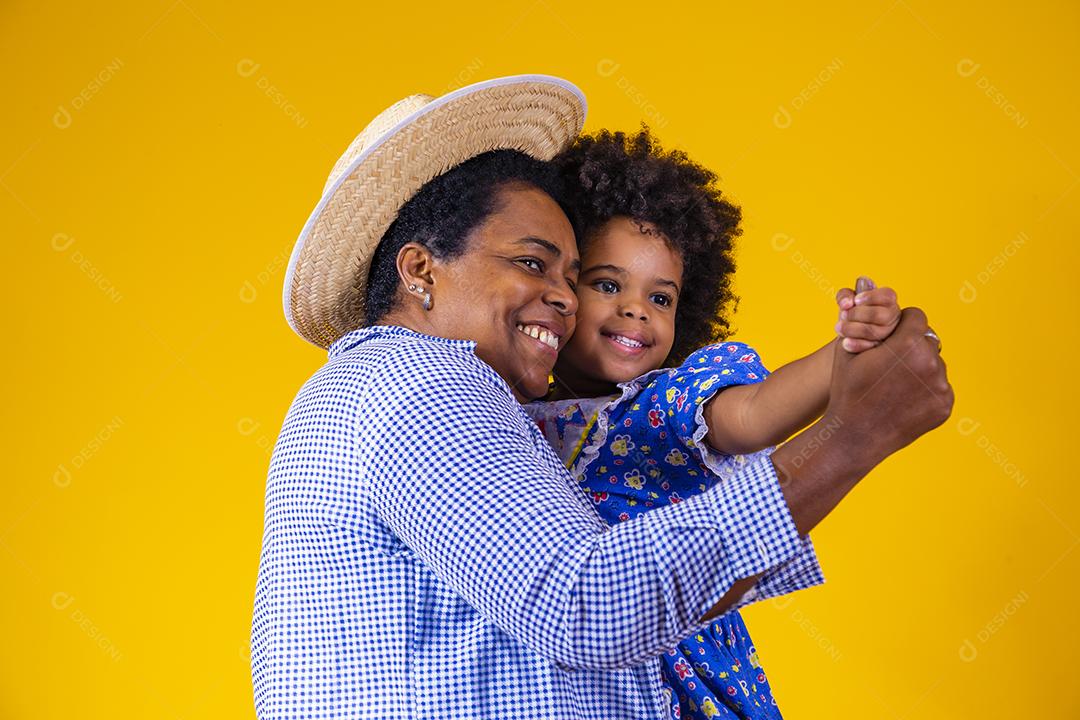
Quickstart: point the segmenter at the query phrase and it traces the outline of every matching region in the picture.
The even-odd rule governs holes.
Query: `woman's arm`
[[[446,585],[497,626],[542,655],[568,668],[614,669],[635,666],[673,646],[700,625],[700,619],[740,578],[764,574],[795,556],[803,546],[772,465],[767,458],[741,468],[722,486],[609,528],[566,471],[493,371],[465,350],[417,342],[382,359],[357,404],[367,410],[356,419],[356,434],[342,435],[341,442],[358,454],[343,466],[358,474],[359,503],[374,510],[373,527],[386,527],[400,550],[406,548]],[[319,452],[337,457],[319,443]]]
[[[727,481],[685,501],[653,510],[632,521],[607,527],[550,451],[537,452],[543,439],[515,405],[507,387],[473,356],[418,344],[399,348],[366,383],[354,407],[366,409],[355,418],[344,410],[326,430],[354,455],[343,463],[330,445],[317,444],[312,473],[334,468],[346,473],[342,496],[372,510],[371,529],[384,526],[412,555],[489,620],[543,656],[569,668],[617,669],[641,664],[699,627],[705,614],[799,551],[799,536],[807,534],[876,463],[949,417],[953,395],[937,352],[925,337],[925,314],[910,308],[897,331],[880,347],[858,355],[836,352],[829,407],[822,428],[836,428],[828,439],[810,429],[762,461],[746,465]],[[905,370],[892,373],[897,355],[905,357]],[[927,390],[938,402],[911,400]],[[354,372],[340,362],[333,372]]]
[[[878,462],[944,422],[950,416],[955,398],[940,353],[924,336],[928,328],[925,314],[917,308],[904,308],[892,335],[878,344],[886,346],[855,354],[837,348],[834,359],[828,407],[822,419],[776,450],[770,457],[798,533],[807,535]],[[757,576],[742,576],[701,619],[709,620],[729,610],[758,580]],[[904,357],[903,369],[898,368],[897,357]]]

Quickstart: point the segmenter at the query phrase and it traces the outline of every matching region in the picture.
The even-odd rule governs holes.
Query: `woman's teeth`
[[[545,328],[534,325],[527,325],[517,324],[517,329],[530,337],[537,339],[554,349],[558,350],[559,337]]]
[[[619,335],[609,335],[610,338],[623,345],[632,348],[640,348],[644,346],[644,344],[638,341]]]

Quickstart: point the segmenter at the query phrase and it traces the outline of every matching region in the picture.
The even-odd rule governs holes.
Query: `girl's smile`
[[[636,357],[646,352],[653,344],[643,333],[632,330],[618,330],[601,328],[601,335],[608,339],[613,345],[614,349],[620,352],[627,353],[628,357]]]

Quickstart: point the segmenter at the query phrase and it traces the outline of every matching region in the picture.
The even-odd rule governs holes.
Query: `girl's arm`
[[[844,341],[846,350],[859,352],[874,346],[890,334],[899,321],[900,311],[895,292],[884,286],[856,294],[849,289],[842,289],[836,298],[842,311],[836,327],[839,336],[811,354],[782,366],[760,383],[729,387],[719,393],[704,407],[709,427],[707,440],[712,448],[726,454],[746,454],[779,444],[820,417],[827,406],[833,361],[837,343]]]
[[[718,393],[705,408],[709,428],[707,440],[712,448],[724,454],[749,454],[780,443],[822,415],[828,402],[834,351],[838,337],[811,354],[780,367],[760,383],[729,387]]]

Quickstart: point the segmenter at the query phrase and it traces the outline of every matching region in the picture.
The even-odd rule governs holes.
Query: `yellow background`
[[[832,336],[834,290],[866,272],[927,312],[942,339],[958,402],[949,422],[877,468],[814,534],[828,584],[745,612],[782,709],[789,718],[1080,718],[1076,599],[1080,522],[1074,466],[1077,242],[1079,7],[1069,2],[971,3],[947,8],[925,0],[883,0],[760,7],[524,1],[479,7],[344,3],[276,9],[192,0],[162,0],[123,7],[5,3],[0,13],[4,130],[0,139],[0,196],[9,322],[2,417],[8,466],[0,517],[0,630],[0,718],[253,717],[246,642],[261,538],[263,491],[270,449],[289,402],[325,356],[290,333],[282,316],[280,293],[288,253],[338,154],[373,115],[400,97],[521,72],[548,72],[577,82],[591,102],[587,126],[632,129],[646,118],[660,137],[717,170],[746,213],[740,252],[738,333],[773,367],[817,348]]]

